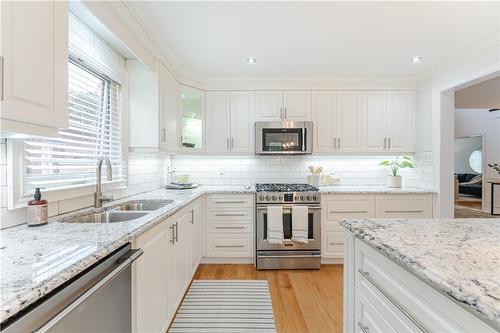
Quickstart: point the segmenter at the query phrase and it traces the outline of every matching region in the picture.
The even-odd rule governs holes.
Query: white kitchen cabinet
[[[311,91],[256,91],[256,98],[257,108],[256,121],[306,121],[311,120]]]
[[[178,98],[179,87],[176,81],[162,64],[158,61],[156,72],[152,71],[141,62],[135,59],[128,59],[127,62],[129,107],[129,124],[128,131],[129,147],[133,150],[146,150],[157,151],[162,150],[170,152],[174,152],[178,150],[178,130],[179,96]]]
[[[388,149],[392,152],[414,152],[414,147],[415,109],[415,94],[412,92],[388,92],[387,111],[387,127]]]
[[[282,109],[283,105],[283,91],[256,91],[256,121],[281,121],[283,117]]]
[[[189,153],[196,152],[202,152],[205,148],[205,91],[184,85],[180,85],[181,112],[181,122],[180,126],[181,138],[181,150]]]
[[[336,118],[337,114],[336,109],[337,105],[336,104],[337,92],[333,91],[314,91],[312,94],[312,113],[314,124],[314,131],[313,129],[314,138],[313,142],[314,146],[313,149],[314,153],[328,153],[334,151],[334,137],[336,142]]]
[[[283,94],[284,120],[291,121],[307,121],[311,120],[311,91],[285,91]]]
[[[363,92],[362,124],[361,136],[362,150],[368,152],[380,152],[385,150],[387,145],[386,133],[387,123],[386,119],[387,101],[387,93],[383,91],[370,91],[368,92]]]
[[[204,215],[203,210],[202,201],[203,200],[199,199],[189,207],[188,210],[190,214],[189,217],[189,221],[188,225],[189,229],[189,244],[188,248],[189,256],[189,271],[188,278],[191,278],[194,274],[200,262],[202,255],[203,243],[203,239],[202,235],[203,231],[203,217]]]
[[[237,153],[253,153],[255,150],[255,92],[251,91],[233,91],[230,96],[231,130],[231,151]]]
[[[336,119],[337,123],[336,130],[336,142],[333,143],[336,148],[335,151],[342,152],[356,152],[360,150],[360,122],[361,118],[362,96],[361,92],[357,91],[339,91],[337,94],[337,115]]]
[[[168,291],[167,295],[168,307],[168,318],[172,318],[177,308],[181,302],[185,291],[190,281],[188,274],[189,270],[188,266],[190,262],[188,246],[190,245],[190,240],[189,227],[191,212],[183,210],[168,219],[168,229],[169,235],[167,253],[167,273]]]
[[[28,136],[32,135],[53,136],[58,134],[58,128],[66,128],[68,124],[68,7],[67,2],[52,1],[34,2],[1,1],[1,40],[0,49],[2,65],[0,97],[1,131],[2,137],[8,137],[14,134]]]
[[[159,97],[160,109],[160,146],[163,150],[173,152],[177,151],[179,148],[179,119],[180,111],[179,86],[175,79],[162,64],[159,64],[159,77],[160,93]]]
[[[230,152],[231,148],[231,131],[230,126],[231,122],[230,101],[230,92],[206,92],[206,127],[207,131],[206,142],[206,148],[208,152],[219,153],[223,153]]]
[[[432,194],[388,194],[386,195],[377,195],[376,200],[376,205],[375,218],[432,218],[433,212]]]
[[[134,305],[135,313],[134,322],[135,332],[162,332],[166,330],[168,324],[167,289],[167,244],[168,240],[167,229],[167,222],[164,221],[138,237],[135,242],[135,247],[143,250],[145,252],[137,260],[134,264]]]

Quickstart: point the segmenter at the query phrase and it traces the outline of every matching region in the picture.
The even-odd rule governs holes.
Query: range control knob
[[[275,201],[277,200],[277,197],[276,196],[272,196],[272,200]]]
[[[313,195],[313,200],[316,201],[317,200],[317,196],[315,195]]]
[[[306,196],[306,200],[309,201],[311,200],[311,198],[308,194],[308,196]]]
[[[260,195],[259,198],[259,200],[264,200],[264,196],[262,195]]]
[[[280,196],[278,196],[278,200],[281,201],[283,200],[283,198],[280,194]]]
[[[300,198],[300,200],[304,200],[304,196],[301,195]]]
[[[294,197],[295,202],[297,199],[298,201],[298,196],[297,195],[295,196]]]
[[[266,196],[266,200],[269,201],[271,199],[270,196]]]

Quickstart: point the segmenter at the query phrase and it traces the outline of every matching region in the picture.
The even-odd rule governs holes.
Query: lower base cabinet
[[[202,257],[202,235],[203,217],[202,210],[203,204],[202,199],[198,199],[190,205],[179,211],[135,239],[134,248],[140,248],[145,252],[134,265],[133,276],[133,322],[134,332],[141,333],[154,333],[166,331],[178,308]]]

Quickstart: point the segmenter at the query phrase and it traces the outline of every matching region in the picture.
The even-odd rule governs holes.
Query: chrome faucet
[[[98,208],[102,207],[102,203],[112,201],[114,197],[108,196],[110,197],[103,196],[101,190],[101,174],[102,164],[104,160],[106,162],[107,172],[107,181],[112,181],[112,168],[111,163],[109,158],[105,156],[98,158],[96,173],[96,189],[94,195],[94,208]]]

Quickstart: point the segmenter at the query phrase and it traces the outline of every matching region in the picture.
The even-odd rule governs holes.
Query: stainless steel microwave
[[[311,154],[313,145],[312,139],[313,123],[312,121],[299,122],[295,121],[284,121],[282,122],[256,122],[256,133],[255,137],[256,147],[256,154]]]

